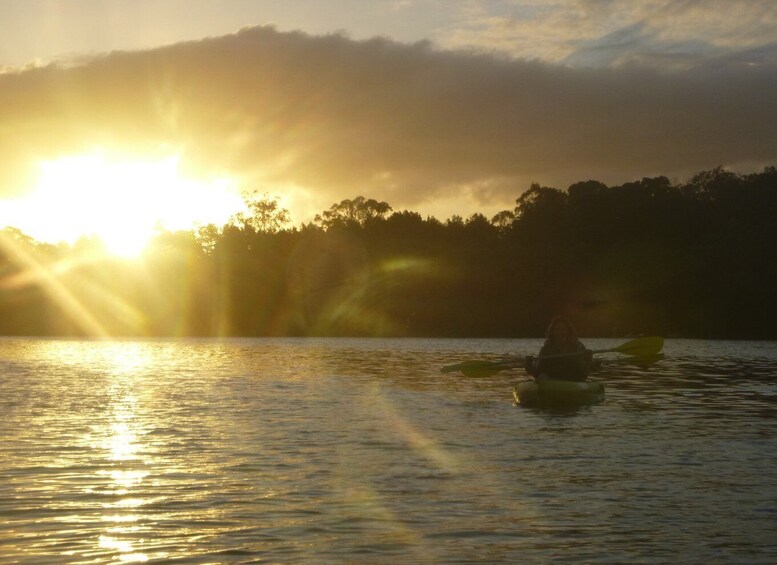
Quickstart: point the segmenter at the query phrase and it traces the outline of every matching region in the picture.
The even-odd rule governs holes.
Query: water
[[[668,341],[665,360],[650,369],[610,364],[597,377],[608,385],[605,403],[572,411],[542,411],[512,406],[511,389],[519,370],[480,380],[439,373],[439,367],[462,360],[537,352],[537,340],[238,340],[80,341],[1,339],[0,344],[0,563],[182,562],[187,563],[777,563],[777,350],[771,342]],[[619,341],[587,340],[593,349],[619,345]]]

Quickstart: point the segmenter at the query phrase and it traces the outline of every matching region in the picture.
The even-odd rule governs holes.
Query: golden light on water
[[[99,540],[99,547],[102,549],[114,550],[120,553],[118,558],[122,562],[145,562],[149,559],[147,555],[140,553],[135,553],[132,543],[128,541],[115,538],[107,535],[102,535]]]
[[[116,422],[111,425],[111,433],[107,446],[110,452],[112,461],[120,461],[134,459],[137,448],[135,435],[130,429],[129,425],[124,422]],[[113,472],[112,475],[117,484],[132,484],[127,482],[126,478],[122,476],[120,481],[115,479],[119,478],[117,474],[123,472]]]
[[[84,236],[97,236],[111,254],[132,257],[142,251],[159,228],[171,230],[186,230],[211,223],[222,225],[234,214],[242,209],[244,204],[234,181],[226,178],[202,180],[188,177],[181,171],[180,158],[176,155],[144,160],[114,156],[101,150],[90,154],[67,156],[40,162],[37,184],[27,196],[0,204],[0,224],[16,227],[38,240],[51,242],[66,241],[72,243]]]
[[[95,353],[94,363],[109,368],[112,377],[110,385],[110,418],[95,430],[101,439],[98,445],[103,453],[108,467],[97,472],[100,482],[107,481],[106,487],[112,499],[104,504],[101,521],[105,525],[96,542],[98,550],[117,552],[116,559],[127,564],[149,561],[149,555],[138,550],[137,543],[142,542],[142,508],[150,502],[147,498],[140,496],[144,481],[150,473],[143,452],[142,438],[143,434],[139,421],[141,417],[139,399],[133,392],[134,380],[152,361],[146,349],[136,344],[106,344]]]
[[[115,469],[110,471],[102,471],[97,474],[107,477],[111,480],[111,488],[113,495],[120,497],[116,501],[105,504],[105,512],[102,517],[102,522],[106,525],[105,532],[99,536],[97,544],[100,549],[118,551],[118,559],[123,562],[143,562],[148,560],[148,555],[137,551],[134,544],[135,538],[132,534],[139,530],[136,524],[140,519],[140,515],[127,512],[140,508],[146,504],[146,500],[132,497],[133,489],[139,488],[147,475],[148,471]],[[137,438],[128,421],[134,415],[124,407],[116,411],[117,419],[108,426],[106,441],[104,445],[109,454],[108,459],[115,464],[137,459]]]

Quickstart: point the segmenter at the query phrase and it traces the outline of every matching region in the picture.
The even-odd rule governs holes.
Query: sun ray
[[[25,252],[19,244],[5,234],[0,231],[0,249],[24,272],[29,273],[30,279],[35,281],[67,315],[73,321],[88,335],[107,339],[108,333],[99,321],[75,296],[59,279],[52,270],[39,262],[32,254]]]

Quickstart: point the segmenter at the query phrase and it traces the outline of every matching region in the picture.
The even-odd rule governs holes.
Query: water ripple
[[[668,341],[666,359],[649,369],[606,363],[598,378],[607,384],[607,400],[601,405],[560,412],[516,408],[510,401],[512,384],[525,377],[517,370],[482,380],[438,373],[441,366],[469,358],[492,358],[536,352],[539,340],[172,340],[112,342],[0,339],[0,407],[4,433],[0,453],[0,563],[184,562],[189,563],[441,563],[586,562],[609,563],[776,563],[777,457],[777,353],[771,343]],[[603,339],[592,346],[607,348],[614,343]]]

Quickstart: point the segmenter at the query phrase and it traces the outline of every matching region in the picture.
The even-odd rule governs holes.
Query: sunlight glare
[[[16,227],[40,241],[73,243],[82,237],[98,237],[109,252],[121,256],[134,256],[141,252],[159,229],[173,230],[188,230],[210,223],[224,225],[231,215],[241,210],[244,204],[232,181],[226,179],[196,180],[182,176],[177,155],[146,161],[112,159],[103,152],[88,155],[72,156],[41,162],[38,182],[34,192],[25,198],[5,204],[0,212],[0,222]]]

